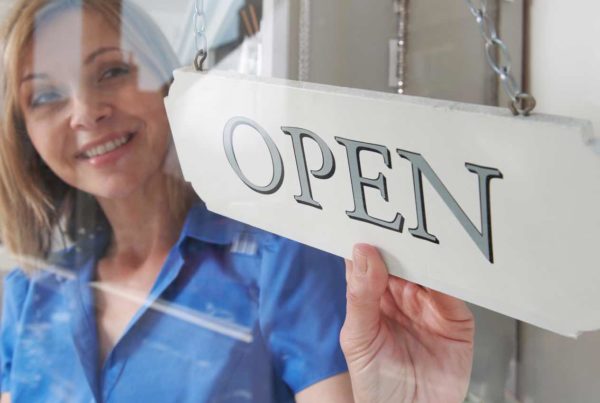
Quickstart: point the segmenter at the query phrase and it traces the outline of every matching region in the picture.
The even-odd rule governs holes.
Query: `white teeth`
[[[114,150],[128,142],[130,138],[130,135],[126,135],[122,137],[108,142],[95,147],[91,149],[86,151],[83,155],[87,158],[93,158],[105,154]]]

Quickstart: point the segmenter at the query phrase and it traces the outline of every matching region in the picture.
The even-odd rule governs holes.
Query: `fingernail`
[[[367,257],[356,248],[353,252],[353,260],[354,268],[358,269],[359,273],[362,274],[366,274],[367,270]]]

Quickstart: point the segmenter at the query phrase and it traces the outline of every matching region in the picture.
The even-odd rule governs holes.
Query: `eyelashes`
[[[110,67],[101,70],[101,73],[98,82],[101,82],[124,76],[130,75],[133,69],[131,65],[125,64],[121,64],[114,66]]]
[[[39,92],[35,92],[31,97],[29,104],[30,107],[34,109],[38,108],[42,106],[61,101],[66,97],[62,93],[57,90],[51,89],[46,90],[40,90]]]

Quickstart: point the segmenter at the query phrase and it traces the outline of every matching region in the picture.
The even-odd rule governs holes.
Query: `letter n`
[[[478,175],[479,181],[479,194],[481,221],[481,231],[478,230],[424,158],[418,153],[397,149],[397,153],[403,158],[411,161],[418,225],[408,230],[415,237],[439,244],[438,238],[427,231],[426,214],[422,182],[422,175],[424,175],[480,250],[489,261],[493,264],[493,254],[491,220],[490,203],[490,181],[495,178],[503,178],[502,173],[497,169],[466,163],[466,167],[469,171]]]

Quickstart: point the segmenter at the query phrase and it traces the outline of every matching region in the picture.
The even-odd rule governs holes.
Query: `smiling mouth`
[[[95,158],[109,153],[121,147],[130,142],[134,135],[134,133],[128,133],[128,134],[99,145],[83,152],[79,156],[80,158],[87,159]]]

